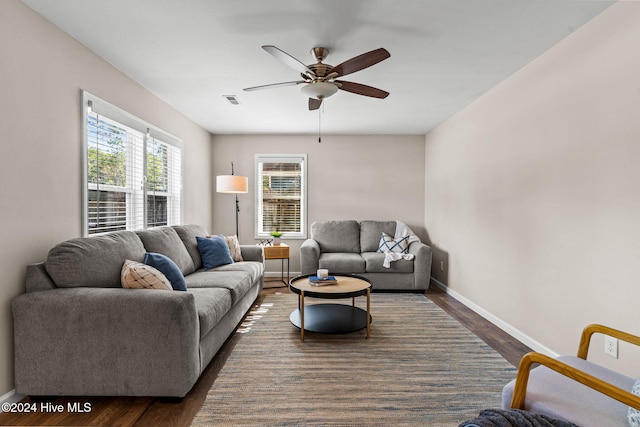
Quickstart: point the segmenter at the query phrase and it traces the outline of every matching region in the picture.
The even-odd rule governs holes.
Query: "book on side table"
[[[320,278],[317,276],[310,276],[308,280],[309,280],[309,284],[315,286],[320,286],[333,285],[337,284],[337,280],[336,280],[335,276],[329,276],[325,278]]]

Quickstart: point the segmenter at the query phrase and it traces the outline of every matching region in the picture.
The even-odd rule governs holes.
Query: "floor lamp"
[[[248,193],[248,177],[244,176],[236,176],[234,173],[234,166],[232,161],[231,164],[232,171],[231,175],[219,175],[216,179],[216,191],[220,193],[236,194],[236,236],[238,236],[238,214],[240,210],[239,206],[238,193]]]

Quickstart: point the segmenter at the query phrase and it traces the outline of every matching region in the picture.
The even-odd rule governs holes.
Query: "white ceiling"
[[[325,63],[334,65],[365,52],[384,46],[391,54],[390,58],[372,67],[350,75],[344,79],[387,90],[391,95],[383,100],[360,96],[342,91],[324,101],[322,132],[328,134],[424,134],[460,110],[568,35],[610,5],[614,1],[553,0],[271,0],[21,0],[26,4],[130,77],[212,133],[317,133],[319,112],[308,112],[306,98],[296,86],[244,93],[242,88],[299,79],[299,74],[261,49],[262,45],[273,44],[308,65],[314,61],[308,51],[315,46],[328,47],[331,51]],[[237,95],[242,105],[230,105],[222,95]]]

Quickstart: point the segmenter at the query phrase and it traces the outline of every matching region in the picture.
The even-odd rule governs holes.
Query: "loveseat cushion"
[[[251,287],[253,283],[250,273],[242,271],[219,271],[217,268],[205,271],[198,271],[185,277],[188,289],[195,288],[218,288],[227,289],[231,292],[232,304],[236,304],[246,293]]]
[[[365,268],[367,273],[413,273],[414,267],[414,261],[410,260],[400,259],[396,261],[390,262],[390,267],[388,268],[383,267],[385,257],[385,253],[371,252],[365,252],[360,255],[365,261]]]
[[[360,223],[360,244],[361,252],[376,252],[378,249],[381,237],[383,232],[394,237],[396,229],[396,221],[377,221],[365,220]]]
[[[137,233],[146,248],[147,252],[159,253],[169,257],[180,269],[183,275],[187,275],[195,271],[195,267],[190,255],[176,231],[171,227],[160,227],[158,228],[138,231]]]
[[[200,340],[213,329],[230,309],[232,305],[231,293],[228,289],[220,288],[192,288],[187,292],[194,293],[194,298],[196,310],[198,315],[200,331]]]
[[[119,231],[104,235],[70,239],[55,246],[49,251],[46,263],[46,270],[56,286],[64,288],[79,287],[121,287],[121,269],[126,259],[142,262],[146,251],[139,237],[133,231]]]
[[[357,221],[353,220],[342,220],[338,221],[315,222],[310,226],[311,238],[317,241],[322,252],[327,253],[360,253],[360,227]]]
[[[177,233],[192,259],[196,271],[202,268],[202,261],[197,242],[196,237],[206,237],[208,234],[205,228],[199,225],[189,224],[191,225],[177,225],[172,227]]]
[[[327,269],[333,273],[365,273],[365,261],[360,254],[354,253],[321,253],[319,260],[319,267]]]

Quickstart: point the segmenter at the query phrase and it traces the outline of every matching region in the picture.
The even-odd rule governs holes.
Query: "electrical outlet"
[[[443,272],[444,270],[444,261],[440,261],[440,271]]]
[[[606,354],[616,359],[618,359],[618,339],[609,336],[605,336],[605,346],[604,350]]]

